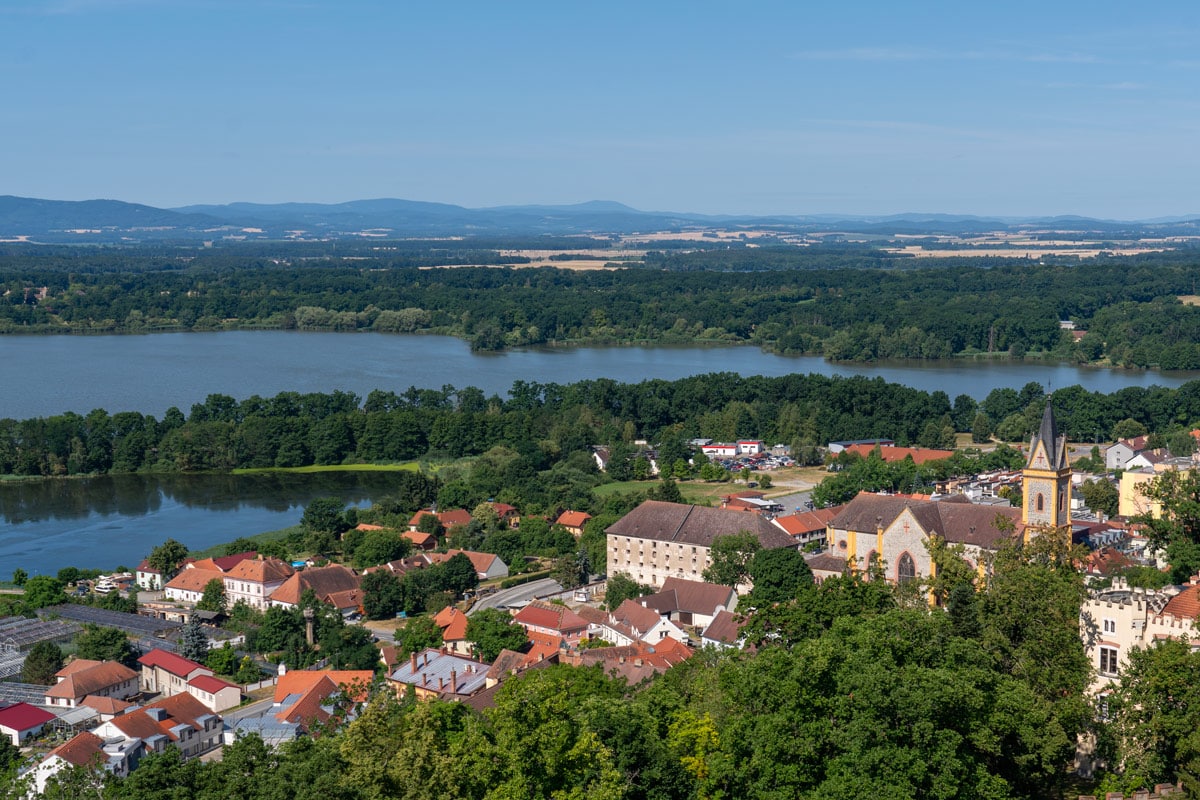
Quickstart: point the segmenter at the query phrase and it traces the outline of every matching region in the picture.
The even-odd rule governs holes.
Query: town
[[[940,463],[955,451],[900,447],[885,438],[832,442],[823,449],[828,478],[811,492],[771,480],[798,464],[789,447],[746,438],[729,444],[698,438],[687,443],[687,470],[730,486],[717,506],[684,502],[670,475],[684,472],[644,441],[622,446],[623,467],[661,481],[660,488],[618,516],[562,509],[550,518],[495,500],[467,508],[411,508],[382,517],[349,512],[335,501],[316,501],[306,509],[302,542],[233,542],[220,555],[197,557],[168,539],[130,572],[101,575],[66,567],[57,577],[15,575],[27,614],[0,617],[0,726],[19,785],[39,794],[101,772],[124,779],[155,754],[210,762],[251,736],[273,748],[344,731],[377,703],[437,699],[485,713],[512,679],[556,667],[593,668],[633,688],[707,653],[757,650],[792,634],[776,613],[807,588],[875,585],[900,607],[961,610],[967,594],[983,593],[1014,550],[1057,552],[1086,587],[1073,626],[1089,662],[1087,697],[1103,709],[1138,652],[1168,639],[1200,646],[1200,578],[1188,580],[1195,565],[1175,555],[1156,526],[1170,517],[1173,497],[1197,483],[1194,445],[1170,447],[1141,431],[1070,461],[1072,446],[1059,434],[1051,401],[1018,464],[968,475],[948,475],[923,492],[855,490],[842,503],[819,502],[824,489],[871,465]],[[1072,770],[1086,778],[1110,756],[1086,725],[1076,733]],[[595,447],[596,467],[612,469],[613,447]],[[1158,797],[1174,791],[1165,784],[1152,787]]]

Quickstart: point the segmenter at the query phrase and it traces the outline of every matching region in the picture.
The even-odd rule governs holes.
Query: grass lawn
[[[236,475],[247,474],[278,473],[306,473],[339,472],[386,471],[419,471],[420,467],[419,463],[414,461],[397,464],[353,464],[331,465],[314,465],[301,467],[283,468],[272,467],[262,468],[245,468],[235,469],[231,472]]]
[[[245,536],[245,538],[255,542],[267,542],[283,540],[293,533],[300,531],[302,527],[298,525],[282,529]],[[204,550],[190,552],[189,556],[197,558],[217,557],[223,554],[225,544],[219,544]]]

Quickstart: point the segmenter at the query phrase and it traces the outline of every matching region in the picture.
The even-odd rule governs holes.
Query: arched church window
[[[1036,510],[1040,512],[1040,511],[1044,511],[1044,495],[1040,493],[1036,494]]]
[[[916,575],[915,563],[911,555],[906,552],[899,557],[897,569],[897,578],[899,582],[903,583],[915,579]]]

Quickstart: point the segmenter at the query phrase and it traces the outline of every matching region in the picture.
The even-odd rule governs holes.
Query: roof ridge
[[[686,513],[672,535],[670,541],[675,541],[677,537],[681,532],[696,507],[696,504],[690,504]]]

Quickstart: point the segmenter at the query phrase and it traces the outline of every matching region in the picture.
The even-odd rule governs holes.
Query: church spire
[[[1058,465],[1059,457],[1059,437],[1052,407],[1052,397],[1048,397],[1037,438],[1045,445],[1047,460],[1052,464]]]

